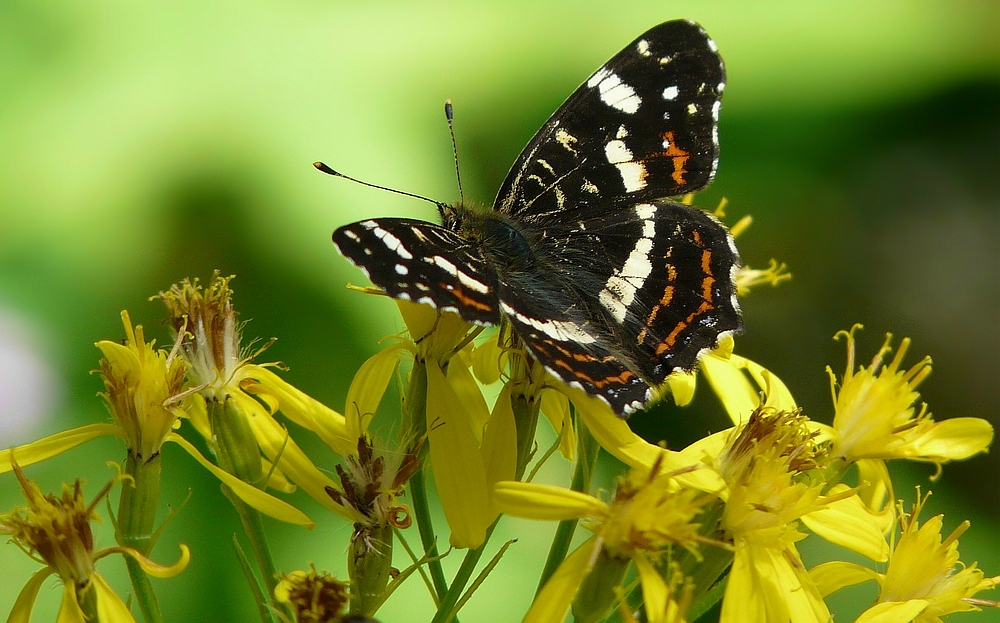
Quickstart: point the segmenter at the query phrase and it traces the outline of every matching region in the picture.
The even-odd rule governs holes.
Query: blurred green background
[[[449,201],[458,198],[442,102],[453,99],[466,195],[487,206],[519,150],[554,109],[594,69],[645,29],[671,18],[698,20],[718,43],[730,73],[720,127],[722,154],[718,178],[697,200],[706,208],[727,196],[732,219],[751,213],[756,223],[739,241],[745,261],[762,268],[772,256],[788,263],[796,279],[780,288],[756,290],[744,303],[746,328],[737,350],[781,375],[811,416],[827,422],[832,414],[826,364],[842,373],[845,349],[831,335],[861,321],[859,360],[870,361],[887,331],[914,338],[909,364],[930,353],[936,370],[920,389],[937,418],[974,415],[996,422],[1000,353],[1000,3],[983,1],[705,2],[227,2],[132,3],[6,0],[0,11],[0,448],[108,417],[98,398],[96,340],[123,338],[118,312],[125,308],[162,343],[168,342],[162,306],[147,298],[185,276],[208,278],[214,268],[238,275],[233,284],[249,337],[280,338],[264,358],[290,365],[286,379],[340,410],[354,369],[378,348],[376,339],[401,328],[392,305],[346,291],[345,282],[364,283],[363,276],[337,255],[328,238],[335,227],[358,218],[386,215],[436,217],[426,204],[322,176],[309,165],[317,159],[366,180]],[[156,582],[168,621],[249,621],[256,618],[228,541],[237,521],[212,479],[174,446],[165,451],[163,508],[193,496],[153,554],[171,563],[182,540],[194,550],[191,567],[178,578]],[[1000,574],[1000,468],[995,454],[946,467],[927,512],[945,512],[947,530],[968,517],[974,526],[961,540],[964,559]],[[492,541],[521,537],[463,614],[465,622],[518,620],[527,607],[553,527],[505,520]],[[295,498],[320,523],[313,532],[272,524],[278,566],[288,571],[311,563],[344,576],[348,526],[298,493]],[[662,406],[631,420],[637,429],[676,448],[726,423],[715,400],[703,391],[688,410]],[[27,471],[46,491],[82,476],[92,496],[112,474],[104,461],[121,459],[120,444],[103,439]],[[37,567],[13,546],[0,548],[0,615],[9,612],[16,593]],[[426,620],[432,603],[415,581],[382,610],[385,622]],[[899,493],[912,500],[914,483],[927,484],[932,466],[892,465]],[[35,620],[54,620],[59,593],[52,581],[40,595]],[[838,620],[853,620],[864,589],[832,602]],[[15,479],[0,477],[0,510],[21,501]],[[108,558],[99,567],[123,593],[127,584],[120,561]],[[294,429],[322,467],[332,469],[335,457]],[[832,554],[812,537],[804,545],[810,564]],[[564,480],[569,468],[557,458],[543,476]],[[999,620],[995,612],[955,620]],[[98,545],[114,542],[106,523]]]

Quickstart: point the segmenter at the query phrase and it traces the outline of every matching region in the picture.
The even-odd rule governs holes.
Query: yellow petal
[[[881,531],[885,535],[892,529],[895,523],[894,492],[892,482],[885,461],[880,459],[860,459],[856,463],[859,473],[859,497],[875,517]]]
[[[700,370],[722,403],[733,422],[737,424],[747,421],[750,415],[759,404],[759,388],[753,386],[741,368],[735,364],[732,358],[723,359],[712,352],[701,359]]]
[[[560,453],[568,460],[572,461],[575,455],[576,443],[576,436],[569,410],[569,401],[565,394],[552,389],[543,389],[541,396],[541,411],[550,423],[554,430],[560,437]]]
[[[427,336],[435,327],[435,325],[438,321],[438,313],[436,309],[428,305],[419,304],[399,299],[394,299],[409,333],[414,341],[418,341]]]
[[[263,459],[262,464],[263,471],[268,475],[267,483],[265,488],[270,489],[274,489],[283,493],[290,494],[295,492],[297,488],[281,471],[281,470],[272,464],[269,460]]]
[[[877,562],[883,562],[888,559],[889,549],[878,522],[857,495],[829,503],[823,509],[804,515],[801,520],[810,530],[829,541],[847,548]],[[839,484],[831,489],[831,494],[836,494],[849,489],[845,485]]]
[[[177,562],[171,565],[162,565],[148,558],[133,548],[129,547],[118,547],[113,549],[136,560],[142,569],[150,576],[162,579],[173,577],[185,570],[190,561],[190,549],[184,544],[180,544],[181,555]]]
[[[764,601],[765,597],[757,582],[757,577],[753,567],[753,562],[748,553],[748,548],[738,547],[735,552],[733,561],[722,603],[720,623],[739,623],[767,621],[766,609]]]
[[[606,504],[600,500],[584,493],[550,485],[526,483],[510,481],[496,483],[494,490],[494,498],[502,513],[519,517],[537,520],[560,520],[599,516],[606,512],[608,508]]]
[[[508,383],[498,397],[484,435],[481,449],[482,461],[486,471],[487,491],[492,495],[493,487],[497,482],[515,479],[517,455],[517,440],[516,425],[510,397],[510,387]],[[498,514],[500,512],[494,506],[493,511]]]
[[[185,410],[188,416],[188,421],[205,440],[212,440],[212,435],[211,426],[208,417],[204,399],[205,398],[199,393],[185,399]]]
[[[688,405],[693,399],[696,388],[697,373],[694,370],[689,372],[677,372],[673,373],[667,377],[666,381],[671,391],[675,404],[682,407]]]
[[[632,467],[639,466],[652,467],[662,452],[662,448],[648,443],[630,430],[627,424],[612,411],[608,405],[587,395],[581,390],[560,385],[559,390],[565,393],[576,407],[578,416],[583,420],[588,429],[601,446],[618,459]]]
[[[326,508],[350,519],[357,519],[354,514],[335,502],[326,492],[326,487],[339,488],[339,485],[316,467],[311,460],[290,437],[287,430],[265,411],[260,411],[253,417],[247,418],[261,451],[271,461],[277,460],[279,470]],[[244,402],[253,403],[253,399],[239,393],[235,393],[231,395],[243,408]]]
[[[494,331],[492,335],[485,341],[475,346],[471,360],[473,373],[478,380],[485,385],[491,385],[499,379],[506,365],[506,353],[498,344],[499,331]]]
[[[100,623],[136,623],[126,605],[121,599],[99,574],[94,573],[91,578],[93,588],[96,592],[97,613]]]
[[[76,591],[74,583],[70,581],[65,583],[63,587],[63,595],[56,623],[87,623],[86,618],[78,602]]]
[[[567,557],[562,562],[533,601],[532,605],[522,623],[562,623],[582,582],[592,569],[600,547],[597,537],[591,537]]]
[[[928,431],[913,442],[910,450],[906,454],[910,456],[940,460],[963,460],[988,449],[993,439],[994,432],[990,423],[983,419],[971,417],[959,417],[936,422]]]
[[[763,390],[767,398],[766,406],[785,411],[792,411],[798,408],[790,391],[777,375],[751,360],[733,354],[732,358],[734,365],[746,369],[756,383],[759,390]]]
[[[642,587],[643,600],[649,623],[660,623],[667,611],[669,592],[666,584],[660,575],[643,554],[639,553],[631,558],[637,569]]]
[[[891,602],[878,604],[869,609],[856,619],[855,623],[910,623],[922,612],[926,609],[929,604],[926,600],[909,600],[905,602]]]
[[[286,382],[268,369],[260,366],[249,365],[244,368],[253,368],[251,375],[278,397],[282,414],[297,424],[312,431],[340,456],[347,456],[357,452],[357,440],[348,434],[345,417],[324,405]]]
[[[46,579],[53,573],[53,569],[49,567],[45,567],[34,573],[19,593],[16,599],[13,607],[7,619],[7,623],[29,623],[31,612],[40,588]]]
[[[467,366],[463,365],[453,357],[448,369],[447,378],[458,399],[462,409],[469,420],[473,431],[477,436],[477,446],[481,440],[483,429],[490,417],[489,408],[478,384]]]
[[[267,515],[286,522],[301,525],[311,529],[316,525],[304,513],[293,506],[274,497],[262,491],[226,472],[204,458],[196,448],[176,433],[171,433],[166,440],[175,442],[183,448],[195,459],[230,488],[235,494],[252,507]]]
[[[104,436],[122,436],[122,430],[118,425],[107,423],[96,423],[57,433],[28,444],[8,449],[0,450],[0,473],[11,471],[11,456],[12,452],[20,466],[24,467],[52,457],[97,437]]]
[[[841,561],[833,561],[818,565],[810,571],[810,575],[816,584],[821,596],[826,597],[843,588],[871,580],[877,580],[878,575],[875,571],[853,563]]]
[[[403,344],[395,343],[381,350],[362,364],[355,375],[347,394],[345,406],[345,414],[348,436],[356,441],[364,431],[378,407],[398,364],[400,352],[404,349]]]
[[[476,548],[484,541],[486,530],[493,518],[492,506],[486,483],[486,475],[479,448],[478,437],[473,430],[469,418],[460,410],[458,398],[436,361],[427,361],[427,397],[426,416],[432,470],[439,497],[451,530],[451,544],[459,548]]]

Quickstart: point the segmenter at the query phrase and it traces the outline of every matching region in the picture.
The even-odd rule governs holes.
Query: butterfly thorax
[[[517,224],[504,214],[496,211],[477,210],[460,203],[442,207],[443,225],[468,241],[480,247],[488,259],[500,273],[529,270],[536,264],[536,259],[529,236],[522,225]]]

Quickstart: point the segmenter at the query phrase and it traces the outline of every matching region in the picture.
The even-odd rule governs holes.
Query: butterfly
[[[693,369],[701,355],[742,326],[734,281],[740,258],[730,233],[716,218],[697,208],[667,199],[704,188],[714,177],[718,163],[718,119],[726,72],[715,43],[696,22],[680,20],[665,22],[645,32],[591,75],[556,111],[521,152],[501,186],[492,210],[479,212],[462,204],[437,203],[442,224],[403,218],[367,219],[338,228],[332,236],[338,250],[390,296],[454,312],[469,322],[494,326],[506,320],[531,354],[556,378],[603,400],[620,416],[648,406],[671,372]]]

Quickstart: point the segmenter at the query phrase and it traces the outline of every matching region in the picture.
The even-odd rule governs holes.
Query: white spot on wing
[[[666,100],[673,100],[677,98],[679,94],[679,90],[677,86],[669,86],[663,90],[663,98]]]
[[[601,68],[587,82],[588,88],[598,87],[600,99],[606,104],[628,114],[634,114],[638,109],[641,103],[641,99],[632,87],[624,83],[618,75],[605,68]]]
[[[579,325],[572,321],[549,320],[545,321],[530,317],[520,313],[505,302],[501,301],[501,308],[504,313],[558,341],[565,342],[571,341],[580,344],[588,344],[596,341],[594,337],[582,329]]]
[[[710,38],[708,39],[707,40],[707,44],[709,48],[712,52],[716,52],[718,51],[718,47],[716,43]]]
[[[457,272],[457,276],[460,282],[465,286],[475,291],[483,294],[487,293],[489,289],[486,284],[479,281],[459,270]]]
[[[637,45],[637,49],[640,55],[646,57],[650,56],[649,47],[649,42],[643,38],[642,40],[638,41]]]
[[[608,162],[615,165],[618,169],[627,192],[634,192],[645,187],[646,168],[641,161],[632,161],[633,154],[622,140],[612,140],[605,145],[605,155]]]
[[[581,188],[585,191],[594,194],[598,194],[600,189],[590,181],[585,178]]]
[[[408,260],[414,257],[405,247],[400,240],[400,239],[371,221],[367,222],[376,225],[370,228],[376,237],[380,239],[389,249],[395,252],[402,258]]]
[[[619,323],[623,323],[628,308],[634,300],[636,292],[642,287],[652,270],[652,264],[649,257],[652,249],[655,232],[655,217],[656,206],[652,204],[641,204],[635,207],[636,213],[643,221],[643,231],[621,269],[616,271],[607,281],[599,296],[599,301]]]
[[[644,164],[640,161],[619,163],[615,165],[618,169],[625,187],[626,192],[634,192],[643,189],[646,185],[645,177],[647,172]]]
[[[400,275],[406,275],[410,272],[409,271],[408,267],[402,264],[396,264],[395,267],[395,271]]]
[[[697,107],[694,103],[690,103],[689,105],[688,103],[687,110],[688,114],[693,115],[698,111]]]
[[[721,106],[721,102],[717,100],[713,103],[712,113],[713,119],[717,122],[719,119],[719,113]]]
[[[605,146],[605,154],[609,163],[614,164],[631,161],[633,156],[631,151],[627,147],[623,141],[619,140],[611,140]]]

